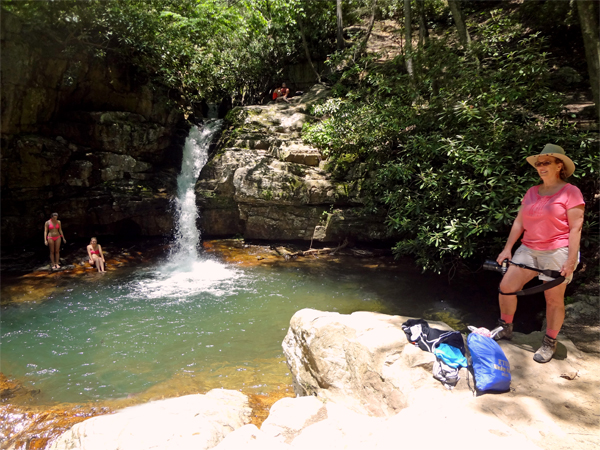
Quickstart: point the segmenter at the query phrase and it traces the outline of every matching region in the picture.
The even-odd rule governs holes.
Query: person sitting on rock
[[[277,96],[275,98],[275,102],[284,101],[289,103],[289,99],[288,101],[287,97],[289,94],[289,88],[287,88],[285,83],[282,83],[282,87],[278,89],[277,90]]]
[[[105,261],[101,246],[97,242],[97,238],[92,236],[90,243],[87,247],[87,250],[89,258],[89,264],[96,267],[99,272],[105,272],[105,266],[104,268]]]

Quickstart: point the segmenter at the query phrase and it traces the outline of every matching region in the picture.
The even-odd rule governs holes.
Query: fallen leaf
[[[573,379],[577,378],[579,370],[575,372],[565,373],[560,375],[560,377],[570,380],[575,380]]]

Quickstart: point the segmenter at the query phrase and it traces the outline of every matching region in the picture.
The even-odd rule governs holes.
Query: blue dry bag
[[[496,341],[491,338],[475,333],[471,333],[467,339],[467,343],[471,356],[476,388],[479,392],[488,391],[493,391],[504,392],[510,389],[511,376],[510,371],[510,365],[503,351]]]

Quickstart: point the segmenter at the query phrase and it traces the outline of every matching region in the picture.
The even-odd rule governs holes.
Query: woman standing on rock
[[[102,250],[101,246],[97,242],[97,238],[92,236],[90,243],[87,247],[87,251],[89,256],[89,261],[90,265],[95,266],[99,272],[105,272],[105,266],[104,268],[105,261]]]
[[[51,218],[45,223],[44,232],[44,243],[50,248],[51,269],[59,269],[60,258],[59,254],[60,252],[61,238],[66,243],[60,221],[57,218],[59,213],[52,213]]]
[[[565,277],[564,283],[544,291],[546,303],[546,333],[541,346],[533,356],[536,362],[543,363],[550,361],[555,353],[557,344],[557,336],[562,326],[565,314],[564,295],[566,288],[579,261],[579,252],[581,233],[584,217],[584,200],[580,190],[565,181],[575,170],[575,166],[562,147],[548,143],[540,154],[530,156],[526,159],[536,169],[543,183],[529,189],[522,200],[522,206],[514,222],[504,249],[497,258],[498,265],[506,259],[511,260],[511,251],[518,238],[523,234],[522,243],[512,258],[513,262],[540,269],[560,271],[561,275]],[[499,294],[501,316],[498,324],[503,328],[494,339],[511,339],[513,331],[513,319],[517,306],[517,296]],[[536,276],[537,272],[516,266],[510,265],[500,284],[500,292],[515,292],[521,290],[525,284]],[[540,273],[539,278],[545,282],[553,279]]]

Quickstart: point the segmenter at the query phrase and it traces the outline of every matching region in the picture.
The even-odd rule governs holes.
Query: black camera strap
[[[505,293],[500,290],[500,286],[498,289],[498,292],[503,295],[512,295],[521,296],[535,294],[552,288],[563,283],[565,279],[565,277],[561,275],[559,271],[544,269],[540,269],[528,266],[524,264],[516,263],[508,261],[513,265],[526,269],[538,272],[555,279],[543,284],[526,289],[511,293]]]

